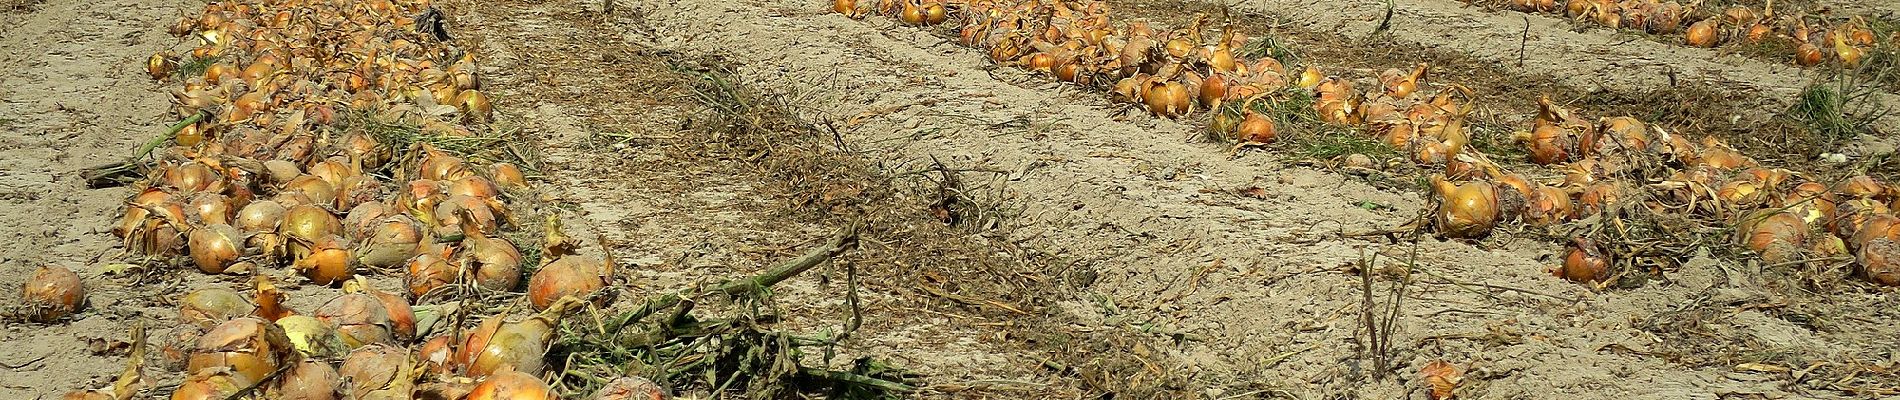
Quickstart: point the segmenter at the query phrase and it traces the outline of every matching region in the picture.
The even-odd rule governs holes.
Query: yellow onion
[[[1900,243],[1886,238],[1881,238],[1861,246],[1857,255],[1859,274],[1862,278],[1874,283],[1887,286],[1900,286]]]
[[[1864,175],[1858,175],[1849,178],[1834,187],[1834,192],[1840,195],[1852,198],[1870,198],[1885,192],[1885,186],[1880,183],[1870,176]]]
[[[1805,245],[1808,228],[1801,218],[1793,214],[1785,212],[1769,212],[1765,209],[1764,212],[1750,214],[1747,218],[1753,221],[1746,225],[1744,230],[1738,232],[1738,237],[1744,246],[1760,254],[1766,262],[1777,263],[1788,260],[1799,255],[1798,253]]]
[[[424,146],[425,155],[418,167],[421,179],[431,180],[448,181],[461,178],[470,174],[466,163],[460,158],[426,145]]]
[[[262,162],[265,168],[271,181],[280,185],[286,184],[295,179],[304,175],[301,169],[296,163],[285,160],[269,160]]]
[[[1567,248],[1562,266],[1556,271],[1558,276],[1574,282],[1601,282],[1610,278],[1610,269],[1609,260],[1596,245],[1593,241],[1588,239],[1578,238]]]
[[[1617,206],[1617,203],[1621,196],[1621,188],[1609,182],[1596,182],[1585,187],[1583,191],[1578,197],[1577,206],[1577,212],[1579,216],[1587,216],[1596,214]]]
[[[519,189],[523,189],[527,188],[527,183],[524,175],[521,169],[517,166],[511,163],[497,163],[490,166],[491,172],[490,176],[492,182],[504,188]]]
[[[25,282],[22,289],[22,303],[26,308],[24,315],[27,319],[38,322],[50,322],[64,318],[74,313],[82,307],[86,298],[85,289],[79,276],[69,269],[62,267],[51,267],[43,266],[35,271]]]
[[[247,237],[230,226],[221,224],[214,224],[192,230],[188,240],[189,252],[194,263],[201,272],[212,274],[218,274],[230,272],[240,272],[231,268],[242,254]]]
[[[233,206],[231,198],[221,194],[204,192],[192,195],[187,207],[191,215],[198,217],[198,221],[204,224],[231,224],[237,210]]]
[[[493,119],[493,106],[489,99],[479,90],[466,90],[459,93],[451,102],[455,106],[473,121],[480,122],[486,122]]]
[[[1789,212],[1801,217],[1804,221],[1811,225],[1824,221],[1832,221],[1836,210],[1834,198],[1825,186],[1815,182],[1804,182],[1793,189],[1783,200],[1780,205],[1789,208]]]
[[[252,314],[256,307],[247,301],[236,292],[228,289],[212,287],[198,290],[188,294],[179,301],[180,306],[179,317],[183,322],[206,328],[212,327],[232,319]]]
[[[1846,42],[1846,33],[1837,29],[1830,36],[1835,51],[1836,57],[1840,59],[1845,66],[1852,67],[1858,66],[1865,53],[1864,51]]]
[[[899,20],[908,25],[918,26],[927,24],[928,20],[922,7],[915,1],[906,1],[902,6],[899,16]]]
[[[934,25],[942,23],[946,21],[948,17],[946,8],[940,3],[934,2],[923,4],[923,12],[926,24]]]
[[[128,238],[135,231],[140,229],[153,215],[146,207],[158,207],[171,201],[172,195],[156,187],[148,187],[129,200],[121,219],[111,230],[114,235],[123,238]]]
[[[506,321],[504,316],[491,317],[464,338],[462,346],[457,349],[456,360],[466,376],[480,378],[497,372],[509,370],[538,375],[543,371],[546,352],[554,339],[556,323],[555,319],[574,306],[575,302],[559,301],[539,315],[516,321]]]
[[[342,380],[338,372],[327,363],[315,360],[305,360],[286,370],[267,392],[268,398],[284,400],[333,400],[339,398],[337,390]]]
[[[366,279],[360,277],[345,286],[345,291],[358,290],[373,297],[383,306],[390,323],[391,331],[399,341],[407,341],[415,338],[416,328],[416,318],[410,303],[401,297],[379,290],[368,284]],[[350,287],[354,284],[355,288]]]
[[[383,219],[373,227],[366,235],[364,242],[356,248],[357,258],[361,264],[376,267],[391,267],[403,263],[416,255],[418,246],[424,238],[417,222],[405,215],[399,215]]]
[[[1485,182],[1471,182],[1461,185],[1452,183],[1441,177],[1433,177],[1433,188],[1443,201],[1435,215],[1440,234],[1455,238],[1480,238],[1489,234],[1499,218],[1499,200],[1493,185]]]
[[[1277,133],[1273,121],[1256,112],[1246,111],[1242,120],[1236,128],[1236,136],[1242,144],[1267,144],[1276,141]]]
[[[317,205],[332,206],[336,203],[337,195],[337,187],[318,176],[308,174],[294,179],[287,183],[280,192],[290,192],[303,194]]]
[[[428,340],[418,347],[416,354],[424,368],[435,374],[451,374],[454,363],[455,352],[451,347],[454,339],[448,335],[441,335]]]
[[[478,383],[464,399],[469,400],[558,400],[559,398],[548,385],[532,375],[516,371],[506,371],[487,376]]]
[[[169,77],[175,73],[178,67],[178,63],[169,51],[154,54],[146,61],[146,68],[149,76],[156,80],[163,80]]]
[[[834,11],[838,13],[843,14],[852,19],[862,19],[866,14],[866,9],[862,9],[858,7],[858,0],[834,0]]]
[[[235,395],[251,385],[243,382],[239,376],[233,371],[221,369],[211,369],[192,373],[175,389],[170,398],[174,400],[223,400]]]
[[[454,282],[459,274],[459,269],[440,256],[429,253],[424,253],[416,256],[407,262],[405,282],[411,296],[418,299],[430,292]]]
[[[235,380],[246,387],[259,382],[295,356],[284,333],[277,325],[260,319],[247,317],[230,320],[208,331],[197,340],[195,348],[187,360],[186,373],[197,373],[222,367],[231,369]]]
[[[350,177],[360,175],[360,172],[355,171],[344,162],[340,161],[334,157],[332,158],[309,166],[306,171],[307,175],[313,176],[318,178],[329,184],[334,188],[343,186],[344,182]]]
[[[1862,198],[1843,201],[1836,206],[1836,218],[1830,221],[1833,227],[1833,232],[1843,237],[1852,238],[1858,236],[1865,225],[1874,220],[1883,217],[1889,217],[1889,209],[1885,204],[1875,200]],[[1849,244],[1859,244],[1859,240]]]
[[[403,213],[381,202],[363,202],[350,209],[341,222],[346,236],[357,240],[366,240],[384,220]]]
[[[1818,46],[1804,40],[1799,45],[1796,50],[1796,63],[1804,67],[1817,65],[1824,60],[1822,51]]]
[[[337,333],[335,326],[311,316],[297,315],[289,315],[281,318],[274,322],[285,334],[290,347],[306,358],[328,359],[344,355],[350,348]]]
[[[521,265],[522,259],[516,248],[509,241],[483,236],[477,232],[464,239],[464,246],[467,250],[463,255],[469,259],[463,263],[471,266],[476,286],[487,290],[498,291],[511,291],[518,285],[521,278]]]
[[[1686,34],[1687,43],[1692,46],[1705,48],[1714,47],[1717,43],[1718,23],[1716,18],[1709,18],[1695,23],[1690,26]]]
[[[499,187],[489,179],[474,175],[470,175],[453,181],[445,192],[450,196],[466,196],[484,200],[496,198],[501,193]]]
[[[437,228],[436,236],[451,236],[455,234],[472,235],[479,233],[484,234],[497,233],[501,222],[488,202],[481,199],[467,196],[451,196],[440,202],[431,213],[435,219],[434,223]]]
[[[560,258],[540,268],[529,281],[528,297],[535,310],[544,310],[562,297],[571,296],[582,299],[589,299],[595,293],[608,285],[612,273],[609,266],[591,257],[569,256]]]
[[[1385,94],[1394,98],[1402,99],[1408,97],[1418,89],[1419,81],[1426,73],[1428,69],[1428,64],[1420,63],[1410,74],[1406,73],[1397,69],[1389,69],[1381,73],[1379,78],[1384,87]]]
[[[1565,221],[1572,217],[1573,210],[1569,194],[1558,188],[1547,186],[1538,186],[1528,198],[1529,205],[1526,219],[1534,225],[1545,226],[1560,223]]]
[[[332,236],[343,234],[341,222],[329,211],[321,207],[313,205],[299,205],[290,208],[285,212],[280,225],[279,232],[291,237],[305,241],[313,241]]]
[[[333,285],[349,279],[355,275],[356,263],[340,237],[334,235],[309,243],[304,254],[293,262],[292,268],[318,285]]]
[[[668,399],[664,389],[650,380],[635,376],[622,376],[609,382],[593,394],[591,400],[664,400]]]
[[[410,399],[416,377],[413,369],[418,366],[414,359],[404,348],[378,344],[359,348],[349,354],[337,371],[350,383],[346,388],[356,398],[391,398]]]
[[[394,329],[386,308],[375,296],[362,293],[349,293],[338,297],[326,303],[315,312],[317,319],[336,326],[337,335],[345,345],[352,349],[371,344],[394,342]]]
[[[181,193],[190,193],[209,190],[218,187],[222,182],[223,177],[210,167],[200,163],[191,162],[164,169],[162,182],[167,186],[177,189]]]
[[[273,321],[296,314],[296,312],[282,303],[288,297],[278,289],[266,275],[258,275],[253,278],[254,288],[254,300],[257,307],[255,315],[266,320]]]

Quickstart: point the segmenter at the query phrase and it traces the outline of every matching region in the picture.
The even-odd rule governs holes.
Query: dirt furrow
[[[1413,194],[1384,191],[1355,178],[1299,167],[1267,155],[1224,160],[1215,145],[1194,143],[1192,127],[1124,112],[1100,98],[1006,68],[991,68],[981,56],[921,30],[891,27],[889,21],[854,22],[802,1],[694,1],[636,6],[667,50],[732,57],[746,66],[740,75],[818,95],[805,102],[813,116],[862,124],[845,130],[846,138],[899,161],[935,158],[956,167],[994,171],[1008,183],[1007,201],[1022,206],[1010,238],[1093,271],[1094,283],[1059,308],[1087,329],[1150,331],[1157,348],[1187,366],[1161,376],[1129,376],[1127,384],[1236,389],[1276,388],[1302,393],[1351,393],[1368,397],[1398,397],[1417,388],[1388,382],[1363,384],[1354,344],[1359,291],[1356,277],[1340,273],[1340,266],[1374,253],[1401,254],[1404,247],[1377,240],[1341,239],[1332,232],[1400,225],[1418,212],[1424,201]],[[1675,285],[1597,296],[1542,272],[1552,246],[1527,242],[1490,243],[1482,247],[1426,239],[1419,247],[1418,263],[1435,275],[1418,277],[1401,322],[1401,376],[1410,377],[1426,361],[1441,357],[1484,372],[1482,394],[1497,397],[1544,397],[1551,393],[1588,393],[1609,398],[1678,398],[1717,393],[1779,393],[1774,383],[1731,380],[1722,369],[1691,369],[1641,355],[1656,344],[1634,322],[1720,286],[1721,270],[1706,263],[1682,270]],[[1833,343],[1796,327],[1802,344]],[[1766,317],[1761,326],[1787,328],[1788,322]],[[1630,376],[1613,382],[1586,378],[1593,376]]]
[[[1508,11],[1493,11],[1448,0],[1393,0],[1390,20],[1384,18],[1387,2],[1382,0],[1331,1],[1325,0],[1248,0],[1231,5],[1236,12],[1257,13],[1306,29],[1337,34],[1342,41],[1367,37],[1385,22],[1386,32],[1399,44],[1474,56],[1528,77],[1549,78],[1586,94],[1602,91],[1642,93],[1679,85],[1705,85],[1740,98],[1771,116],[1786,109],[1807,86],[1825,77],[1821,71],[1805,71],[1790,64],[1769,63],[1713,50],[1668,44],[1625,35],[1609,29],[1574,30],[1570,22],[1550,16]],[[1900,121],[1891,117],[1881,120],[1882,131],[1893,131]],[[1890,92],[1878,96],[1882,104],[1900,105]]]

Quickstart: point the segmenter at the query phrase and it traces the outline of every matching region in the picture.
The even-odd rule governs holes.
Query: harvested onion
[[[342,377],[327,363],[315,360],[305,360],[286,370],[270,388],[267,396],[272,399],[291,400],[331,400],[339,398],[337,391]]]
[[[540,268],[529,281],[528,288],[528,296],[533,307],[537,310],[543,310],[561,298],[571,296],[583,299],[587,299],[606,286],[611,278],[611,269],[599,260],[590,257],[568,256],[556,260]]]
[[[470,400],[555,400],[560,398],[552,392],[548,385],[532,375],[516,371],[506,371],[487,376],[475,386],[465,399]]]
[[[62,267],[41,267],[28,277],[22,288],[22,301],[26,308],[24,316],[33,321],[40,322],[49,322],[61,319],[73,314],[83,306],[86,298],[85,289],[79,276],[69,269]]]
[[[1435,215],[1439,232],[1447,237],[1460,238],[1480,238],[1488,235],[1497,222],[1500,214],[1499,199],[1493,185],[1485,182],[1471,182],[1460,185],[1452,183],[1440,176],[1433,178],[1433,188],[1442,201]]]
[[[1576,282],[1600,282],[1610,278],[1609,260],[1596,245],[1592,240],[1579,238],[1567,249],[1562,266],[1557,272],[1557,276]]]
[[[365,293],[350,293],[338,297],[326,303],[316,311],[317,319],[336,326],[338,336],[344,344],[353,349],[371,344],[394,342],[394,325],[385,306],[375,297]]]
[[[197,339],[195,348],[187,360],[186,373],[197,373],[222,367],[231,369],[233,378],[242,385],[248,386],[263,380],[295,355],[284,332],[276,324],[255,318],[238,318],[226,322],[212,329]]]
[[[216,287],[201,289],[188,294],[179,301],[180,307],[179,316],[184,322],[206,328],[212,327],[232,319],[252,314],[256,307],[232,290]]]

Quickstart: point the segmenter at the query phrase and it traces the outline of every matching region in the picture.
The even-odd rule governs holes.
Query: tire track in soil
[[[846,132],[846,139],[882,150],[895,159],[942,159],[956,167],[1008,170],[1011,201],[1026,208],[1009,234],[1012,240],[1093,269],[1100,279],[1059,308],[1088,330],[1136,329],[1134,325],[1199,337],[1178,346],[1157,334],[1153,346],[1188,365],[1178,371],[1192,388],[1279,388],[1301,393],[1350,393],[1358,397],[1391,398],[1418,394],[1415,383],[1358,382],[1353,345],[1357,279],[1331,270],[1366,253],[1401,248],[1374,241],[1331,238],[1329,232],[1398,225],[1419,211],[1424,201],[1412,194],[1380,190],[1354,178],[1294,166],[1270,156],[1222,159],[1214,145],[1187,143],[1194,130],[1182,124],[1129,115],[1098,97],[1006,68],[991,68],[982,56],[931,34],[881,21],[851,21],[805,1],[691,1],[634,4],[654,29],[663,48],[691,54],[723,55],[742,62],[741,76],[823,95],[810,103],[813,113],[843,120],[869,110],[896,109]],[[1419,248],[1421,266],[1463,282],[1520,288],[1580,301],[1555,301],[1513,292],[1477,295],[1426,277],[1401,322],[1400,377],[1415,377],[1420,364],[1437,357],[1476,369],[1475,397],[1540,398],[1556,393],[1589,398],[1706,398],[1722,392],[1785,395],[1775,382],[1730,379],[1725,368],[1691,369],[1639,354],[1657,344],[1633,322],[1734,282],[1704,259],[1670,276],[1676,283],[1596,296],[1541,272],[1552,246],[1500,238],[1479,246],[1428,240]],[[1796,346],[1870,348],[1874,343],[1842,343],[1775,318],[1755,315],[1737,330],[1785,332]],[[970,121],[1026,121],[1035,129],[999,129]],[[1353,206],[1363,201],[1393,207],[1382,213]],[[1249,188],[1261,188],[1262,198],[1237,195]]]
[[[79,273],[89,294],[89,305],[68,322],[46,325],[7,320],[0,332],[0,363],[24,366],[0,369],[0,398],[53,398],[69,390],[104,386],[123,369],[123,351],[96,355],[87,349],[87,338],[125,339],[127,325],[137,314],[152,312],[149,288],[127,287],[129,279],[99,276],[97,267],[122,257],[117,241],[106,229],[116,220],[128,190],[122,188],[88,189],[79,172],[84,168],[125,159],[140,143],[161,132],[176,118],[166,112],[169,99],[144,72],[144,58],[177,42],[164,31],[181,6],[197,4],[147,0],[79,1],[73,0],[0,2],[0,160],[0,225],[0,311],[20,307],[19,292],[25,278],[42,265],[68,267]]]
[[[497,95],[498,108],[507,120],[517,121],[541,154],[539,187],[549,204],[541,209],[560,212],[571,236],[591,239],[598,232],[612,248],[627,283],[616,307],[626,310],[648,295],[753,274],[800,253],[830,235],[834,227],[782,215],[780,200],[761,172],[740,161],[701,162],[681,153],[727,151],[694,140],[684,126],[708,112],[694,102],[688,75],[668,69],[669,56],[647,49],[635,38],[645,29],[631,13],[619,13],[610,19],[570,2],[454,2],[447,2],[459,38],[483,60],[483,80]],[[1013,349],[1012,341],[999,340],[995,321],[915,297],[890,266],[861,265],[864,324],[828,367],[847,370],[855,357],[872,356],[925,376],[940,394],[956,390],[964,395],[1003,396],[1024,390],[1007,382],[1041,382],[1033,357]],[[774,287],[774,303],[783,310],[781,327],[809,334],[838,330],[848,316],[843,265],[832,263]],[[839,257],[855,261],[863,249]],[[700,309],[722,309],[723,305],[705,304]],[[971,385],[967,382],[997,382],[992,385]]]

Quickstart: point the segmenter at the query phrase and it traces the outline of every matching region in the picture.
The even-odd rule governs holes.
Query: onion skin
[[[234,228],[223,224],[214,224],[193,230],[188,236],[188,249],[194,263],[200,271],[209,274],[221,274],[229,272],[239,272],[230,268],[243,254],[246,237]]]
[[[493,291],[512,291],[519,285],[521,278],[521,256],[513,245],[505,240],[491,238],[478,235],[464,239],[466,251],[464,256],[469,258],[474,269],[473,273],[476,285],[481,288]]]
[[[507,371],[488,376],[475,386],[465,399],[470,400],[555,400],[560,399],[551,390],[548,385],[532,375],[516,371]]]
[[[513,322],[505,321],[503,316],[495,316],[485,321],[475,330],[469,333],[456,353],[456,359],[464,375],[478,378],[502,371],[510,370],[533,374],[540,374],[545,366],[545,355],[554,338],[554,323],[546,316],[536,316]]]
[[[61,267],[43,267],[35,271],[25,282],[22,289],[22,302],[27,308],[24,316],[31,321],[44,323],[59,320],[71,315],[82,307],[86,298],[85,289],[79,276],[69,269]]]
[[[306,358],[330,359],[344,354],[350,349],[337,334],[334,325],[311,316],[292,315],[280,318],[274,322],[285,334],[291,347]]]
[[[353,349],[372,344],[392,343],[395,339],[393,324],[386,308],[375,296],[361,293],[350,293],[338,297],[326,303],[316,311],[316,317],[320,320],[336,326],[338,335],[349,348]]]
[[[508,163],[504,162],[491,165],[491,180],[496,184],[504,188],[519,189],[526,189],[528,186],[524,173],[519,167],[512,163]]]
[[[459,273],[459,268],[436,254],[425,253],[408,260],[405,277],[406,285],[412,298],[420,299],[425,295],[439,288],[455,282]]]
[[[1740,238],[1744,246],[1760,254],[1766,262],[1780,263],[1799,256],[1800,249],[1805,245],[1808,228],[1800,217],[1786,212],[1776,212],[1772,214],[1759,213],[1748,216],[1753,222],[1747,225]]]
[[[635,376],[623,376],[609,382],[591,396],[591,400],[665,400],[669,398],[664,389],[650,380]]]
[[[209,370],[193,373],[180,384],[170,397],[173,400],[224,400],[250,386],[241,382],[238,377],[228,371],[220,370]]]
[[[353,398],[409,398],[413,388],[415,377],[412,371],[417,366],[415,361],[405,349],[384,345],[373,345],[359,348],[349,354],[338,370],[339,374],[348,380],[350,384],[348,388]]]

